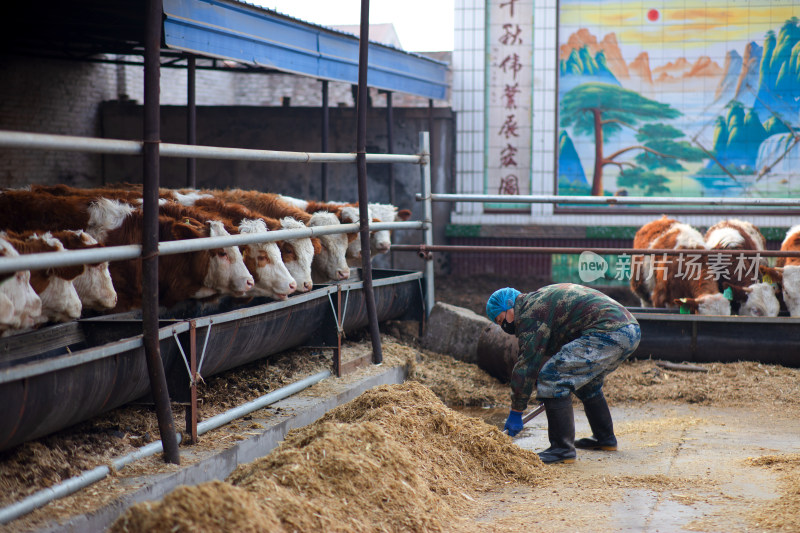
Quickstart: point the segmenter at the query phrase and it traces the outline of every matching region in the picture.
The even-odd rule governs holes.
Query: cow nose
[[[390,247],[390,244],[388,243],[383,242],[377,244],[377,250],[384,252],[388,251]]]
[[[290,291],[294,291],[296,289],[297,285],[295,281],[291,281],[289,284],[289,287]]]
[[[349,278],[350,272],[349,268],[347,269],[343,269],[337,270],[337,275],[339,280],[344,280]]]
[[[251,278],[246,280],[246,290],[248,291],[254,287],[254,280]]]
[[[305,281],[303,284],[303,286],[305,291],[310,291],[313,287],[313,283],[309,281]]]

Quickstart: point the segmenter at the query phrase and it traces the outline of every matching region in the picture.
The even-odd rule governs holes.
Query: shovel
[[[537,406],[522,417],[523,426],[531,420],[543,412],[544,412],[545,408],[544,404],[540,402]],[[502,433],[507,434],[507,430],[504,429]]]

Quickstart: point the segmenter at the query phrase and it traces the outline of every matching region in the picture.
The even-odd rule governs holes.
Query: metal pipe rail
[[[672,256],[680,254],[695,255],[736,255],[757,257],[800,257],[800,252],[796,251],[761,250],[713,249],[641,249],[619,248],[579,247],[536,247],[502,246],[435,245],[434,245],[392,245],[391,251],[416,252],[423,254],[436,251],[447,252],[472,252],[517,253],[568,254],[578,254],[588,251],[601,255],[668,255]]]
[[[218,147],[165,143],[159,143],[159,154],[163,157],[209,159],[220,159],[250,161],[267,161],[310,163],[356,163],[356,154],[299,152],[279,151]],[[144,142],[140,141],[34,133],[0,130],[0,148],[17,148],[68,151],[120,155],[142,155]],[[425,160],[425,155],[384,154],[366,154],[366,163],[400,163],[423,164]]]
[[[160,242],[158,247],[159,255],[169,255],[230,246],[239,246],[251,244],[343,233],[353,233],[359,231],[359,224],[354,223],[337,225],[311,227],[300,229],[270,231],[266,233],[244,234],[175,241]],[[141,256],[141,244],[81,250],[67,250],[55,253],[50,252],[0,258],[0,273],[84,264],[134,259]],[[369,225],[371,231],[394,229],[421,230],[425,224],[421,221],[406,222],[373,223]]]
[[[5,524],[53,501],[67,496],[102,479],[136,461],[156,454],[163,450],[162,440],[157,440],[130,453],[112,460],[108,465],[102,465],[37,492],[19,501],[0,509],[0,524]],[[214,430],[228,423],[304,390],[330,376],[331,372],[326,370],[270,392],[245,404],[238,406],[198,424],[198,435]],[[182,434],[176,433],[178,444],[182,439]]]
[[[431,201],[440,202],[516,203],[548,204],[613,205],[702,205],[780,207],[800,207],[800,198],[777,199],[773,198],[739,198],[717,197],[674,197],[670,198],[625,196],[621,197],[534,195],[492,195],[470,194],[453,194],[435,193],[427,196]],[[427,199],[423,195],[417,194],[415,199],[420,200]]]

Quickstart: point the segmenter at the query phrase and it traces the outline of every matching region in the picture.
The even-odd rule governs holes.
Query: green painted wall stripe
[[[599,226],[585,228],[586,231],[585,238],[590,239],[633,239],[639,226]],[[446,237],[461,237],[478,238],[483,236],[486,238],[493,238],[489,236],[482,235],[482,225],[470,225],[448,224],[446,228]],[[759,229],[768,241],[782,241],[785,237],[788,227],[763,227]]]

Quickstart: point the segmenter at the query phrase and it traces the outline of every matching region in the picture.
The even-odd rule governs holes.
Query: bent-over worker
[[[599,291],[577,284],[562,283],[543,287],[536,291],[524,294],[514,288],[505,288],[494,292],[487,302],[486,311],[489,318],[501,326],[506,333],[515,334],[519,340],[519,354],[510,378],[512,406],[504,428],[512,437],[523,429],[522,416],[535,387],[537,399],[544,403],[548,426],[549,448],[538,454],[544,463],[570,463],[575,461],[576,448],[596,450],[617,450],[617,444],[610,412],[602,390],[605,376],[614,370],[633,353],[640,341],[640,326],[626,308]],[[576,440],[571,392],[581,399],[593,436]]]

